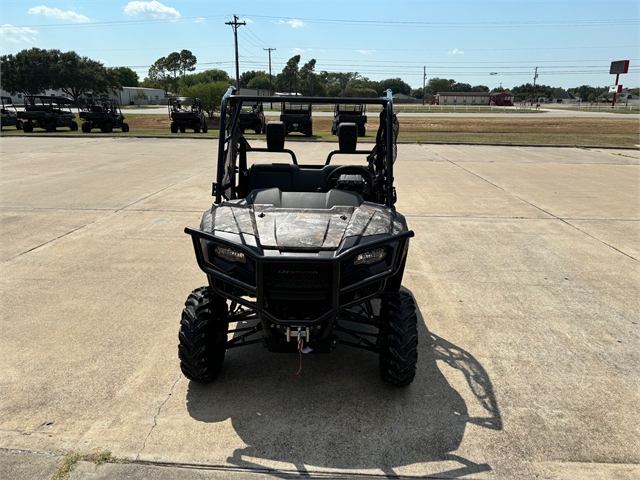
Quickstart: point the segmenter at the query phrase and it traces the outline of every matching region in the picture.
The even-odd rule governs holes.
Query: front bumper
[[[187,227],[184,232],[191,235],[199,267],[209,276],[211,285],[217,294],[257,312],[264,323],[288,326],[313,326],[327,321],[334,322],[339,312],[377,297],[384,291],[386,280],[398,273],[407,253],[409,239],[415,235],[411,230],[394,235],[385,235],[357,245],[331,257],[299,252],[294,255],[264,255],[249,247],[203,231]],[[317,284],[311,280],[299,282],[299,287],[305,289],[304,294],[293,289],[290,297],[293,303],[308,294],[312,304],[312,296],[326,290],[326,299],[316,298],[324,307],[311,315],[299,315],[295,318],[279,318],[270,308],[274,302],[269,300],[277,297],[273,286],[275,282],[271,272],[277,270],[285,275],[290,272],[293,277],[305,272],[323,276]],[[247,261],[242,267],[221,261],[213,253],[216,245],[228,247],[243,252]],[[354,260],[357,255],[378,248],[385,248],[387,252],[385,260],[376,265],[365,267],[355,267]],[[287,288],[287,283],[281,278],[279,295],[283,295],[282,288]]]

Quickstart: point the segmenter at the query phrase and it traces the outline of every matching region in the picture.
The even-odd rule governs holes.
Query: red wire
[[[303,341],[301,337],[298,342],[299,360],[299,367],[298,371],[294,374],[293,375],[294,377],[298,376],[301,372],[302,368],[302,351]]]

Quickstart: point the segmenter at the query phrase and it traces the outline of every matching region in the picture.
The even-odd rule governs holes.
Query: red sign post
[[[623,60],[619,61],[612,61],[610,68],[610,74],[616,74],[615,90],[612,85],[613,93],[612,104],[612,108],[614,108],[616,100],[617,93],[621,93],[622,85],[618,85],[619,79],[619,75],[628,73],[629,65],[629,60]]]

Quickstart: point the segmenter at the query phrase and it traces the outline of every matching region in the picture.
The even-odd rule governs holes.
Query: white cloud
[[[175,9],[164,5],[156,0],[153,0],[148,2],[140,1],[133,1],[128,3],[124,8],[124,13],[128,15],[144,18],[153,19],[179,19],[181,16],[179,12]]]
[[[27,13],[29,14],[42,15],[54,18],[77,23],[89,23],[92,21],[84,15],[71,11],[63,11],[57,8],[52,8],[43,5],[30,8]]]
[[[199,17],[194,20],[194,23],[200,23],[204,24],[206,20],[205,17]]]
[[[357,52],[362,54],[365,55],[370,55],[374,53],[376,51],[374,50],[356,50]]]
[[[452,50],[447,52],[448,54],[459,55],[464,55],[465,52],[460,50],[456,48]]]
[[[253,24],[254,22],[250,19],[246,18],[242,18],[244,19],[242,20],[248,24]]]
[[[35,37],[39,32],[28,27],[15,27],[9,24],[5,24],[0,27],[0,37],[3,41],[13,43],[33,43],[36,41]]]
[[[306,23],[296,19],[293,19],[285,23],[290,24],[292,28],[300,28],[306,26]]]
[[[292,50],[292,53],[304,53],[306,50],[299,48],[298,49],[297,47]]]
[[[306,26],[306,23],[300,20],[296,19],[286,21],[282,20],[278,20],[278,21],[273,23],[280,25],[287,24],[289,25],[293,28],[300,28]]]

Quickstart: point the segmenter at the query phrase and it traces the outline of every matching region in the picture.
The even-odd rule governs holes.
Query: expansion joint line
[[[494,183],[486,179],[474,172],[443,156],[436,152],[429,150],[432,153],[443,160],[496,188],[513,197],[546,214],[587,236],[610,248],[634,261],[638,262],[639,260],[615,247],[570,223],[566,220],[546,210],[517,195]]]
[[[176,386],[179,381],[182,377],[182,374],[179,374],[177,379],[174,382],[167,396],[160,406],[159,406],[158,410],[154,416],[153,420],[153,424],[150,429],[143,443],[142,447],[136,456],[136,461],[140,460],[140,456],[145,449],[148,440],[152,434],[157,425],[157,421],[160,414],[162,410],[171,397]]]

